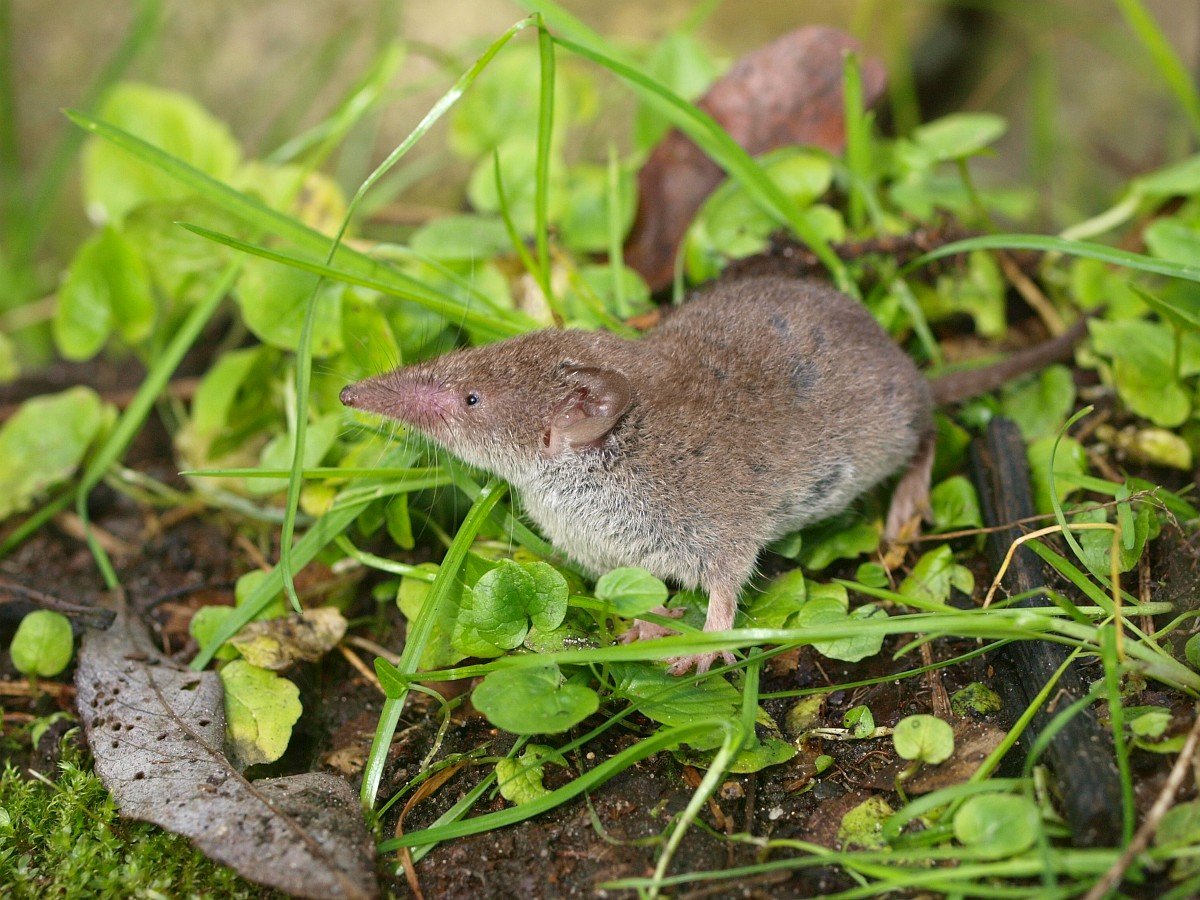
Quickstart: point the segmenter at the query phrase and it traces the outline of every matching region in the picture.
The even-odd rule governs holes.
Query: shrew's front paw
[[[677,676],[685,675],[694,668],[698,674],[704,674],[709,670],[719,656],[725,664],[734,665],[736,661],[731,651],[718,651],[674,658],[670,660],[671,664],[668,669],[669,674]]]

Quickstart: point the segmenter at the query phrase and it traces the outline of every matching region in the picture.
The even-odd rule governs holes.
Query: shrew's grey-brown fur
[[[763,546],[786,533],[837,513],[870,487],[904,469],[887,523],[889,535],[926,508],[932,452],[932,395],[929,383],[862,305],[822,282],[759,278],[717,285],[675,311],[639,341],[603,332],[545,330],[479,348],[466,349],[353,384],[341,393],[345,405],[397,419],[418,429],[464,460],[508,480],[518,491],[525,511],[558,549],[596,575],[620,566],[640,566],[681,586],[702,589],[710,596],[705,630],[724,631],[733,624],[739,590],[750,577]],[[678,660],[672,671],[707,670],[715,654]],[[636,638],[664,632],[640,621],[631,633]]]

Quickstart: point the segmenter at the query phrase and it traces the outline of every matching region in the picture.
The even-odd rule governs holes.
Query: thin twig
[[[1083,900],[1101,900],[1120,883],[1135,858],[1146,849],[1166,814],[1173,805],[1175,795],[1185,779],[1200,738],[1200,706],[1194,711],[1195,719],[1184,745],[1168,776],[1167,780],[1133,839],[1121,855],[1104,875],[1085,896]]]
[[[1116,648],[1118,659],[1124,661],[1123,644],[1123,618],[1121,614],[1121,602],[1119,556],[1121,531],[1119,526],[1108,522],[1098,523],[1073,523],[1066,526],[1067,530],[1074,531],[1097,530],[1109,530],[1113,532],[1112,544],[1110,552],[1110,576],[1116,628]],[[1051,534],[1060,533],[1064,530],[1057,524],[1031,532],[1016,538],[1010,546],[984,600],[983,608],[988,608],[1012,560],[1017,548],[1028,541]]]
[[[1023,271],[1010,254],[1000,251],[997,256],[1005,276],[1027,303],[1037,314],[1052,336],[1061,335],[1066,329],[1066,325],[1050,301],[1037,285]]]
[[[394,652],[371,640],[355,635],[350,635],[344,638],[344,642],[358,647],[384,659],[395,666],[399,664],[400,656]]]
[[[109,531],[93,523],[86,527],[77,514],[70,512],[62,512],[53,520],[67,535],[81,541],[87,540],[88,530],[95,540],[110,556],[123,557],[132,556],[137,552],[138,548],[113,534]]]
[[[339,651],[360,675],[379,690],[381,694],[386,694],[378,678],[352,650],[340,643],[337,648]]]

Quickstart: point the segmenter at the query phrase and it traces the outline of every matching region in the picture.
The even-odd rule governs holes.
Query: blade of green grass
[[[511,313],[503,315],[490,315],[458,302],[428,287],[422,282],[381,262],[372,260],[373,274],[346,269],[252,243],[190,223],[180,223],[181,227],[201,237],[244,253],[314,274],[332,280],[363,287],[388,295],[410,300],[445,317],[450,321],[467,323],[484,334],[499,339],[524,333],[536,325],[530,319]]]
[[[676,850],[689,827],[699,814],[701,808],[709,799],[726,776],[738,753],[753,735],[758,711],[760,661],[753,661],[747,666],[743,694],[742,713],[736,727],[724,729],[723,741],[707,770],[700,784],[693,793],[687,805],[677,820],[656,865],[649,893],[650,898],[658,897],[660,886]]]
[[[1129,757],[1129,748],[1124,736],[1124,712],[1120,688],[1121,676],[1121,666],[1117,651],[1117,625],[1103,628],[1100,653],[1104,668],[1104,689],[1107,701],[1115,754],[1122,788],[1122,803],[1121,816],[1123,835],[1123,842],[1126,846],[1132,840],[1135,826],[1136,811]]]
[[[489,831],[532,818],[606,782],[622,771],[658,752],[675,747],[691,738],[708,737],[717,729],[740,738],[741,725],[724,718],[714,717],[697,720],[686,725],[664,728],[594,767],[562,787],[529,802],[465,820],[412,832],[383,842],[377,847],[380,853],[391,852],[405,846],[413,847]]]
[[[38,531],[48,521],[70,506],[75,493],[74,488],[68,488],[65,492],[45,503],[29,516],[0,542],[0,559],[5,557],[19,546],[27,539]]]
[[[508,488],[502,483],[493,481],[484,487],[468,512],[441,564],[434,582],[415,620],[411,622],[400,659],[394,671],[407,677],[416,673],[434,625],[459,576],[459,571],[476,536]],[[388,751],[409,691],[406,686],[393,695],[389,690],[364,770],[360,798],[363,808],[369,811],[374,806]],[[377,669],[382,661],[376,660]]]
[[[606,181],[606,192],[608,205],[607,216],[607,236],[608,262],[615,306],[620,311],[625,311],[625,281],[624,276],[625,266],[623,252],[624,237],[621,226],[620,167],[615,147],[610,143],[607,152]]]
[[[864,227],[866,220],[866,202],[863,194],[868,190],[871,177],[870,119],[864,106],[862,76],[860,58],[856,52],[847,52],[843,60],[844,105],[843,110],[846,134],[846,163],[852,175],[850,189],[848,215],[851,230],[857,233]]]
[[[281,237],[314,256],[325,257],[330,245],[328,236],[283,213],[268,207],[255,198],[217,180],[132,134],[77,111],[68,110],[65,114],[80,127],[122,148],[140,160],[174,178],[256,231]],[[258,251],[252,244],[238,245],[237,249],[350,283],[357,283],[431,307],[442,302],[453,312],[448,317],[453,321],[472,315],[467,307],[421,281],[346,245],[338,246],[334,261],[338,264],[337,275],[319,268],[319,263],[286,254],[271,256],[269,251]],[[498,318],[490,326],[506,335],[513,330]],[[197,232],[213,240],[216,233]],[[481,322],[481,327],[488,328],[487,322]],[[366,280],[355,281],[348,276]]]
[[[378,106],[384,97],[387,86],[398,72],[406,55],[404,45],[392,41],[381,49],[372,65],[364,75],[351,89],[346,96],[324,120],[284,143],[265,157],[266,162],[281,165],[298,158],[310,149],[334,146],[366,115]],[[323,152],[316,152],[303,168],[310,170],[319,166],[324,156]]]
[[[333,479],[349,479],[373,477],[378,478],[394,478],[425,477],[442,472],[440,468],[434,467],[412,468],[413,467],[346,468],[326,466],[306,468],[301,471],[304,478],[316,480]],[[189,477],[252,478],[272,479],[285,478],[290,473],[290,469],[276,469],[253,467],[192,470],[183,470],[178,474]]]
[[[1192,76],[1153,17],[1140,0],[1114,0],[1115,4],[1149,56],[1166,87],[1174,96],[1188,120],[1196,139],[1200,137],[1200,94],[1197,90]]]
[[[294,608],[300,610],[300,602],[293,582],[292,543],[302,484],[301,471],[303,467],[312,363],[311,345],[316,313],[316,298],[323,279],[319,275],[307,302],[296,354],[296,395],[299,408],[295,423],[295,438],[291,473],[288,483],[285,519],[281,530],[280,561],[285,591]],[[351,201],[341,224],[328,249],[324,265],[331,265],[360,202],[378,180],[385,176],[457,101],[502,48],[517,34],[532,23],[529,18],[515,23],[486,49],[480,57],[433,106],[409,134],[361,184]]]
[[[1140,271],[1193,281],[1200,281],[1200,266],[1173,262],[1090,242],[1068,240],[1058,237],[1028,234],[995,234],[966,239],[945,245],[925,254],[904,267],[901,274],[906,275],[938,259],[977,250],[1009,249],[1014,250],[1033,250],[1092,259]]]

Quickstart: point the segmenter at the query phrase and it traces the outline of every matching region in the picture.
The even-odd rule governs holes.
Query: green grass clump
[[[185,839],[149,824],[120,819],[115,803],[92,770],[91,759],[82,751],[66,748],[57,781],[52,785],[29,776],[8,764],[0,775],[0,881],[6,896],[14,898],[87,897],[181,897],[260,898],[267,894],[194,850]]]

